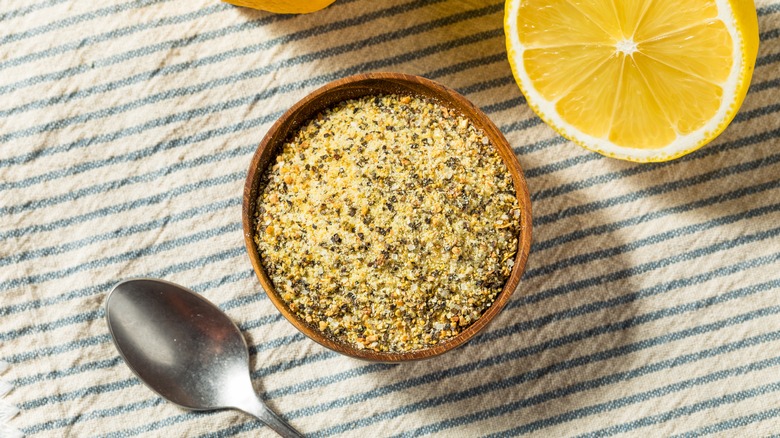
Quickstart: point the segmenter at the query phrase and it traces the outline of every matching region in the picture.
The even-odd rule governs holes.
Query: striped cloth
[[[242,327],[251,345],[254,386],[275,410],[308,436],[514,436],[701,435],[758,436],[780,432],[780,106],[780,0],[757,0],[761,41],[752,87],[736,120],[713,144],[671,163],[641,165],[605,158],[568,143],[540,121],[525,104],[507,63],[502,26],[503,3],[496,0],[340,0],[321,12],[300,16],[273,15],[208,0],[115,0],[111,1],[3,0],[0,10],[0,357],[7,365],[0,382],[0,436],[158,436],[181,437],[274,436],[266,426],[235,411],[192,413],[159,399],[133,376],[110,342],[102,307],[107,293],[117,280],[138,276],[158,277],[189,286],[219,305]],[[485,332],[460,349],[428,361],[397,365],[367,363],[340,356],[315,344],[282,319],[262,291],[245,254],[240,219],[242,186],[251,155],[271,123],[302,96],[331,80],[366,71],[394,71],[422,75],[459,90],[488,114],[507,136],[525,170],[534,205],[534,244],[519,292]]]

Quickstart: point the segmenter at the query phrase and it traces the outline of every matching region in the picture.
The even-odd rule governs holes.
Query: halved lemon
[[[224,2],[239,6],[245,7],[283,14],[303,14],[317,11],[326,7],[336,0],[223,0]]]
[[[612,157],[638,162],[665,161],[690,153],[712,140],[724,130],[736,114],[748,90],[756,58],[759,38],[756,12],[753,0],[506,0],[504,23],[508,56],[514,76],[530,107],[548,124],[563,136],[588,149]]]

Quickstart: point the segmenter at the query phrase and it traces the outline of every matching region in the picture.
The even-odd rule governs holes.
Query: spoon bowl
[[[237,409],[253,415],[284,437],[300,437],[301,435],[269,409],[257,395],[253,389],[249,372],[249,357],[246,342],[238,327],[215,305],[191,290],[170,282],[154,279],[133,279],[119,282],[109,294],[105,306],[107,323],[115,346],[126,363],[136,376],[161,397],[184,408],[194,410]]]

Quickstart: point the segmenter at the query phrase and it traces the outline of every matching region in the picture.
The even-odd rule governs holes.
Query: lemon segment
[[[584,18],[583,14],[573,4],[566,0],[536,0],[522,2],[516,19],[516,23],[522,43],[530,48],[537,47],[554,47],[579,44],[614,44],[615,37],[611,34],[617,35],[617,28],[612,27],[607,30],[594,21]]]
[[[648,84],[652,94],[662,109],[667,121],[675,131],[681,134],[689,134],[705,124],[709,120],[715,116],[720,106],[723,96],[723,88],[712,81],[703,80],[699,77],[682,71],[643,55],[636,55],[634,59]],[[682,106],[680,102],[687,102]]]
[[[571,79],[581,77],[588,78],[593,76],[597,70],[602,71],[606,68],[604,65],[610,58],[614,58],[614,48],[608,45],[598,46],[570,45],[572,46],[553,47],[527,50],[524,59],[524,66],[530,77],[534,77],[534,85],[544,98],[552,101],[561,97],[580,85]],[[547,66],[558,61],[562,56],[575,62],[559,65],[559,69],[551,69]]]
[[[609,117],[602,117],[603,114],[613,114],[615,110],[616,98],[615,84],[619,83],[622,75],[624,59],[617,56],[611,56],[595,71],[583,80],[573,89],[556,103],[556,109],[562,118],[585,133],[597,137],[607,136],[612,125]]]
[[[675,140],[677,135],[665,116],[664,111],[654,97],[653,91],[643,77],[641,70],[632,57],[623,55],[624,59],[624,65],[623,74],[619,85],[617,101],[608,138],[611,142],[619,146],[630,147],[641,149],[657,149]]]
[[[719,11],[715,1],[687,0],[654,0],[647,8],[635,35],[638,40],[646,41],[652,38],[670,34],[685,29],[691,25],[718,19]]]
[[[639,0],[628,2],[621,0],[507,0],[504,20],[508,56],[514,76],[530,107],[547,123],[562,135],[587,148],[609,156],[635,161],[661,161],[678,157],[697,149],[716,137],[734,117],[748,89],[757,51],[758,37],[755,7],[751,0]]]

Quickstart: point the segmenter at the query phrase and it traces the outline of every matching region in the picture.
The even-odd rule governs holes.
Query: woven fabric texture
[[[251,365],[255,387],[272,408],[307,436],[609,436],[707,435],[766,436],[780,431],[780,0],[756,0],[761,42],[751,89],[734,122],[714,142],[681,159],[661,164],[633,164],[593,154],[561,138],[529,109],[513,79],[505,52],[502,2],[493,0],[338,0],[323,11],[299,16],[268,14],[209,0],[114,0],[99,2],[64,0],[6,0],[0,3],[0,362],[0,436],[157,436],[180,437],[275,436],[266,426],[236,411],[188,412],[168,403],[142,385],[120,358],[109,337],[102,305],[115,282],[130,277],[156,277],[187,285],[221,307],[243,330],[252,349]],[[337,78],[372,71],[392,71],[424,76],[456,89],[483,110],[507,136],[524,170],[533,202],[534,240],[523,280],[509,304],[484,332],[459,349],[427,361],[395,365],[362,362],[331,352],[305,337],[280,316],[262,290],[244,249],[241,221],[242,188],[251,157],[268,128],[288,108],[311,91]]]

